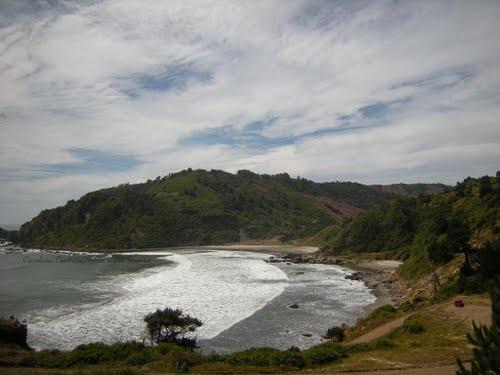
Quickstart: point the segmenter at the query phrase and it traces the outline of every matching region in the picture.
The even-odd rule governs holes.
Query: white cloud
[[[0,221],[24,221],[39,208],[59,204],[86,191],[126,181],[134,182],[186,167],[220,168],[232,171],[243,168],[270,173],[284,171],[323,180],[342,178],[366,182],[439,181],[451,183],[465,176],[496,172],[500,147],[500,53],[496,47],[500,28],[500,4],[496,2],[404,2],[210,1],[160,1],[110,0],[99,2],[20,3],[4,2],[4,17],[0,16],[0,177],[4,186],[0,198]],[[38,169],[50,164],[73,163],[79,160],[70,150],[77,148],[134,155],[145,163],[126,172],[39,176]],[[259,130],[263,147],[254,148],[244,144],[184,144],[182,139],[203,131],[228,126],[243,134],[247,124],[271,118],[276,120]],[[382,102],[389,107],[379,116],[363,116],[360,108]],[[346,121],[362,130],[331,132],[336,128],[346,126]],[[290,144],[272,141],[295,136]],[[24,202],[22,212],[16,212],[16,202]],[[164,84],[172,86],[164,91],[154,86]]]

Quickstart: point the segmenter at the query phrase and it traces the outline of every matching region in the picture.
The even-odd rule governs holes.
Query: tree
[[[446,234],[444,234],[433,239],[427,248],[429,258],[433,263],[438,264],[443,264],[451,260],[453,256],[453,253],[455,249],[452,242]]]
[[[144,319],[147,325],[147,331],[152,342],[157,343],[172,343],[187,347],[194,348],[196,347],[196,338],[186,336],[186,334],[194,332],[199,327],[203,324],[200,320],[183,313],[180,309],[166,308],[163,310],[158,309],[153,313],[148,314]]]
[[[345,334],[344,329],[338,326],[333,326],[327,330],[327,332],[324,338],[330,340],[334,342],[341,342],[345,339]]]
[[[486,280],[491,279],[500,274],[500,240],[499,238],[486,242],[485,246],[478,251],[479,268],[479,272],[482,277]]]
[[[491,181],[489,176],[484,176],[479,179],[479,191],[480,197],[482,197],[492,192],[492,188]]]
[[[498,285],[500,280],[496,279],[490,291],[490,295],[492,303],[492,323],[490,327],[483,325],[477,325],[473,321],[473,333],[467,335],[469,342],[474,346],[473,353],[473,358],[471,362],[471,369],[467,370],[460,359],[457,359],[458,375],[498,374],[500,367],[500,291]]]

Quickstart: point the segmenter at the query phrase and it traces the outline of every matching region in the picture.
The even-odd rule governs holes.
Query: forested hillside
[[[451,259],[454,253],[483,246],[489,241],[499,237],[500,229],[500,178],[485,176],[479,179],[469,178],[458,184],[453,190],[434,196],[427,196],[416,198],[400,198],[376,205],[351,220],[345,221],[336,237],[323,248],[323,252],[332,254],[371,252],[391,252],[404,260],[411,257],[413,261],[405,262],[405,266],[411,274],[411,267],[419,268],[421,272],[428,270],[434,265],[442,264]]]
[[[416,197],[422,195],[432,195],[441,193],[450,188],[442,184],[408,184],[386,185],[365,185],[353,182],[343,182],[339,181],[333,182],[325,182],[319,183],[302,178],[291,178],[287,173],[271,176],[284,185],[301,192],[313,195],[332,198],[358,208],[365,209],[382,202],[399,197]]]
[[[323,243],[331,238],[320,231],[325,230],[331,235],[345,219],[355,217],[366,207],[395,198],[395,194],[381,191],[374,187],[348,182],[317,183],[301,178],[292,178],[287,174],[273,175],[260,175],[244,170],[234,174],[221,171],[187,170],[140,184],[126,184],[89,193],[76,201],[70,201],[64,206],[43,211],[19,230],[20,242],[27,246],[82,248],[137,248],[171,246],[216,244],[246,240],[276,238],[282,241],[311,239],[309,243]]]

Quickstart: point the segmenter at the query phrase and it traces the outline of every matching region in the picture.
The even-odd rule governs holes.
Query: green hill
[[[243,172],[235,175],[220,171],[187,170],[140,184],[120,186],[88,193],[77,201],[69,201],[65,206],[43,211],[35,218],[20,228],[21,244],[33,246],[61,246],[77,248],[137,248],[188,245],[216,244],[239,241],[240,237],[258,239],[279,236],[286,240],[310,236],[324,227],[335,223],[334,219],[314,203],[313,199],[284,186],[273,179]]]
[[[375,252],[389,252],[402,259],[410,259],[401,269],[409,274],[424,273],[436,265],[442,264],[451,259],[453,253],[469,248],[480,248],[488,241],[499,237],[500,229],[500,177],[491,177],[485,176],[479,179],[468,178],[448,192],[433,196],[422,196],[418,198],[401,198],[375,205],[351,220],[345,221],[335,238],[328,242],[321,251],[328,254]]]
[[[373,187],[349,182],[316,183],[302,178],[291,178],[288,174],[270,175],[260,175],[247,171],[240,171],[236,174],[213,170],[209,171],[189,169],[144,183],[131,185],[126,184],[89,193],[76,201],[69,201],[65,206],[43,211],[29,222],[24,224],[19,231],[21,245],[30,246],[80,248],[139,248],[190,245],[218,244],[246,240],[277,238],[283,241],[306,240],[310,243],[325,243],[345,219],[356,216],[362,209],[398,196]]]

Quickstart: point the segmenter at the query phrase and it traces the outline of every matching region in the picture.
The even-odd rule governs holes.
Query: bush
[[[188,372],[189,368],[198,364],[202,362],[202,355],[192,352],[174,352],[172,356],[172,360],[173,368],[178,372]]]
[[[270,348],[255,348],[241,352],[228,355],[223,359],[228,363],[232,365],[242,365],[265,366],[275,366],[285,368],[295,368],[299,369],[306,366],[306,361],[298,348],[291,348],[286,351]]]
[[[425,329],[422,323],[415,318],[414,316],[411,316],[407,318],[403,324],[403,328],[407,333],[416,334],[423,332]]]
[[[328,329],[326,335],[323,337],[326,339],[331,340],[334,342],[342,342],[345,338],[345,334],[344,330],[340,327],[339,326],[335,326]]]
[[[353,353],[369,351],[376,350],[382,350],[394,348],[394,344],[390,341],[386,339],[379,339],[371,342],[347,345],[343,346],[343,350],[347,353]]]
[[[161,343],[154,347],[153,346],[153,350],[157,355],[162,356],[170,353],[179,352],[181,352],[187,350],[175,344],[165,343]]]
[[[130,355],[126,360],[126,363],[133,366],[141,366],[151,361],[151,356],[146,352],[138,352],[140,353],[135,353]]]
[[[69,367],[77,365],[95,364],[107,362],[114,362],[127,361],[132,355],[137,354],[142,355],[149,350],[142,343],[132,342],[127,342],[125,343],[119,343],[108,345],[101,343],[95,343],[80,345],[71,351],[66,353],[65,367]]]
[[[268,366],[272,363],[272,358],[277,355],[280,351],[278,349],[270,348],[254,348],[245,351],[231,354],[226,357],[227,362],[232,365],[245,365],[264,366]]]
[[[306,362],[301,353],[294,350],[289,350],[282,352],[276,353],[272,356],[271,361],[271,365],[287,368],[302,368],[306,366]]]
[[[332,363],[346,356],[338,345],[326,344],[321,344],[311,348],[308,350],[303,352],[304,357],[309,364],[314,365],[325,364]]]
[[[389,318],[393,316],[396,311],[397,311],[395,307],[389,304],[386,304],[374,310],[369,316],[369,318],[375,319],[380,318]]]
[[[203,324],[200,320],[183,313],[180,309],[165,308],[164,310],[157,309],[154,313],[151,313],[143,318],[147,325],[147,331],[152,341],[159,343],[171,343],[190,348],[196,348],[196,339],[185,335],[192,333]]]

